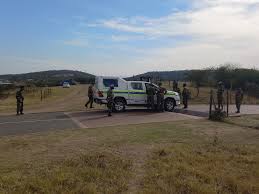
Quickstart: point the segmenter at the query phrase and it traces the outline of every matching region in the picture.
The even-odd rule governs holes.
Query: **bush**
[[[219,109],[218,109],[214,111],[212,111],[212,112],[209,119],[213,121],[222,121],[227,117],[227,113],[226,112]]]

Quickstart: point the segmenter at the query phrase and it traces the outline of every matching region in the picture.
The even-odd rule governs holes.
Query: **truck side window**
[[[133,90],[143,90],[143,86],[142,83],[131,83],[131,86]]]
[[[114,87],[118,87],[118,80],[116,79],[103,79],[103,85],[106,87],[110,87],[112,84]]]

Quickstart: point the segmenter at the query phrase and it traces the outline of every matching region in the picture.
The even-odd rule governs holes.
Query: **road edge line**
[[[78,127],[83,128],[90,128],[88,127],[84,124],[73,117],[68,113],[66,112],[63,113],[70,118]]]

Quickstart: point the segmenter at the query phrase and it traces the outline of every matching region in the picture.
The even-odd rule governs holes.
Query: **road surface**
[[[62,112],[50,113],[45,113],[27,114],[20,116],[0,116],[0,136],[11,135],[21,135],[31,133],[58,130],[86,128],[95,128],[99,127],[112,126],[134,124],[171,121],[190,119],[200,119],[197,117],[175,113],[166,112],[164,113],[157,113],[147,112],[147,110],[131,110],[126,112],[113,114],[113,117],[108,117],[106,111],[77,112],[66,113]]]
[[[178,109],[174,112],[169,112],[159,113],[149,112],[144,109],[132,109],[127,111],[123,113],[116,113],[111,117],[107,117],[107,112],[103,110],[92,111],[70,112],[61,112],[26,114],[22,116],[8,115],[10,116],[0,116],[0,136],[11,135],[21,135],[31,133],[58,130],[86,128],[93,128],[109,126],[136,124],[159,122],[175,121],[191,119],[197,119],[204,118],[208,117],[208,105],[191,105],[188,110]],[[243,105],[242,110],[242,114],[259,114],[259,105]],[[231,105],[230,109],[230,113],[235,113],[235,107]]]

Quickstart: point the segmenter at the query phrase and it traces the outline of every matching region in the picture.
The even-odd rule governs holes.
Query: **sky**
[[[251,68],[259,68],[259,0],[21,0],[0,0],[0,74],[15,73],[21,73],[50,70],[66,69],[83,71],[97,75],[113,75],[128,76],[150,71],[164,71],[205,68],[227,63],[236,64],[242,67]]]

